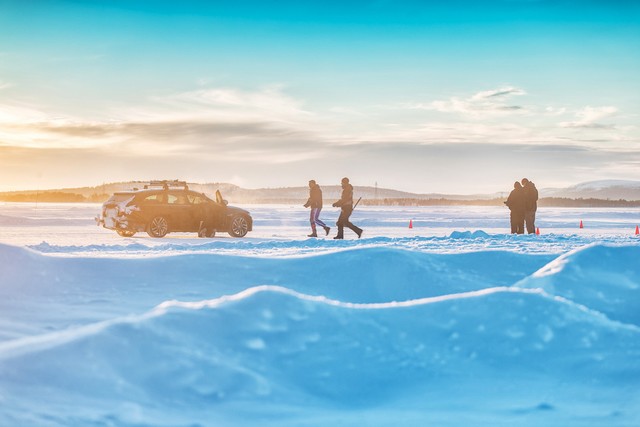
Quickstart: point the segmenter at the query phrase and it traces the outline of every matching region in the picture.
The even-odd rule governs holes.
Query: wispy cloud
[[[298,151],[307,147],[311,157],[315,151],[307,141],[319,139],[313,135],[315,129],[322,128],[315,115],[302,109],[302,102],[284,93],[281,86],[271,86],[254,91],[246,91],[230,88],[204,89],[154,98],[144,105],[114,109],[110,119],[57,115],[46,113],[40,108],[33,106],[0,105],[0,146],[9,146],[39,148],[62,148],[116,147],[134,156],[149,153],[156,155],[182,153],[202,155],[203,149],[218,156],[241,151],[268,159],[275,157],[266,152],[277,144],[277,152],[283,158],[300,158]],[[284,156],[288,152],[293,156]]]
[[[173,114],[189,115],[193,117],[217,117],[221,119],[232,121],[260,121],[301,122],[308,124],[314,119],[314,114],[304,109],[302,101],[285,93],[283,85],[272,85],[253,91],[249,91],[232,88],[208,88],[160,97],[153,98],[157,108],[160,104],[170,108]]]
[[[422,103],[406,105],[408,108],[417,109],[431,110],[444,113],[455,113],[468,116],[477,117],[482,117],[494,115],[504,115],[516,113],[521,113],[527,110],[524,106],[510,102],[512,97],[525,95],[526,93],[523,89],[512,87],[505,87],[497,89],[482,91],[476,93],[466,98],[452,97],[446,100],[436,100],[426,104]]]
[[[576,113],[577,120],[569,122],[564,122],[560,123],[560,127],[571,128],[600,129],[612,129],[616,126],[612,124],[605,124],[600,121],[614,115],[618,112],[617,108],[612,106],[594,107],[587,106]]]

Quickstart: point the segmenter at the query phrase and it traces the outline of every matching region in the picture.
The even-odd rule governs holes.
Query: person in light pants
[[[321,187],[314,180],[309,181],[310,194],[309,198],[303,207],[311,207],[310,216],[310,221],[312,232],[308,237],[317,237],[317,232],[316,225],[322,226],[327,236],[329,233],[330,229],[319,217],[323,204]]]

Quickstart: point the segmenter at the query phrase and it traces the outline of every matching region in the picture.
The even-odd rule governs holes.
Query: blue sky
[[[309,178],[328,185],[347,175],[357,185],[375,185],[419,192],[469,193],[507,191],[515,179],[528,176],[541,187],[563,186],[596,179],[640,179],[640,1],[547,1],[525,0],[427,2],[395,1],[320,2],[72,1],[0,1],[0,190],[82,186],[136,179],[178,178],[199,182],[230,182],[249,188],[305,185]]]

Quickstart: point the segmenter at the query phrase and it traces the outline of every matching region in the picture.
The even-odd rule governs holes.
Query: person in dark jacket
[[[512,190],[508,198],[504,203],[509,207],[510,210],[511,234],[524,234],[525,197],[524,190],[519,181],[514,182],[514,190]]]
[[[200,217],[200,225],[198,233],[198,237],[214,237],[216,231],[214,226],[214,222],[215,212],[212,205],[209,203],[198,203],[199,210],[197,211]]]
[[[525,178],[521,180],[523,186],[525,203],[524,220],[526,224],[526,229],[529,234],[535,233],[535,219],[537,208],[538,195],[538,191],[534,183]]]
[[[353,224],[348,220],[353,210],[353,186],[349,183],[349,179],[345,177],[341,182],[342,190],[341,199],[333,204],[333,207],[341,207],[341,212],[336,224],[338,227],[338,232],[334,239],[344,239],[344,227],[347,227],[356,233],[359,239],[364,231]]]
[[[308,237],[317,237],[316,225],[322,226],[327,236],[329,234],[330,228],[324,222],[319,219],[319,215],[322,209],[323,203],[321,187],[319,186],[314,179],[309,181],[310,194],[309,198],[304,205],[305,209],[307,207],[311,207],[310,216],[310,221],[312,232]]]

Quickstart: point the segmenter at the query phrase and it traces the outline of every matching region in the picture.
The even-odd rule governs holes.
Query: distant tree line
[[[640,200],[632,200],[630,201],[622,199],[617,200],[603,199],[589,198],[585,199],[581,198],[574,199],[568,198],[549,197],[540,199],[538,203],[539,206],[548,207],[640,207]]]
[[[367,206],[460,206],[464,205],[475,206],[496,206],[503,205],[504,199],[489,199],[467,200],[457,200],[442,198],[423,199],[409,198],[386,198],[382,199],[361,199],[360,204]]]
[[[363,199],[360,203],[367,206],[503,206],[505,199],[501,198],[469,200],[455,200],[443,198],[433,199],[393,198],[388,199]],[[549,197],[538,200],[538,206],[543,207],[640,207],[640,200],[630,201],[621,199],[617,200],[601,199],[589,198],[585,199],[581,198],[574,199],[568,198]]]
[[[0,201],[9,202],[31,202],[54,203],[71,203],[94,202],[101,203],[107,200],[110,196],[106,194],[95,194],[86,197],[80,194],[56,191],[43,191],[45,192],[15,193],[0,193]]]

